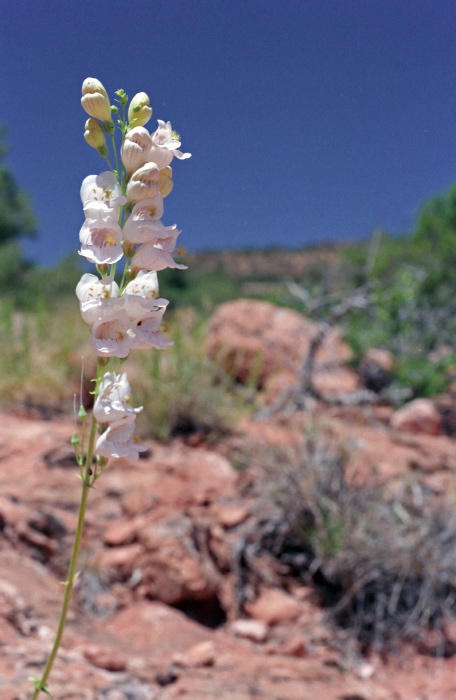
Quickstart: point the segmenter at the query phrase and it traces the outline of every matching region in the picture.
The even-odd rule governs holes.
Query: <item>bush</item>
[[[444,504],[435,502],[435,497],[416,480],[393,491],[378,483],[368,485],[348,475],[346,454],[332,446],[329,438],[315,431],[308,435],[304,448],[277,448],[261,454],[269,487],[268,497],[272,498],[279,512],[275,520],[281,523],[280,532],[262,544],[296,575],[317,586],[323,603],[337,624],[354,635],[368,648],[390,648],[399,640],[416,641],[422,631],[441,628],[445,620],[456,613],[456,558],[454,552],[456,520],[452,510]]]

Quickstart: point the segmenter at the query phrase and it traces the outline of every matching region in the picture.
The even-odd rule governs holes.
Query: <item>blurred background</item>
[[[194,324],[204,324],[217,304],[241,296],[251,296],[309,312],[322,295],[333,303],[319,306],[319,318],[330,317],[335,304],[365,284],[369,289],[369,306],[341,320],[345,337],[359,360],[369,348],[379,346],[395,354],[395,378],[410,396],[434,394],[447,386],[456,348],[455,298],[456,226],[454,91],[456,5],[452,1],[337,0],[247,0],[241,4],[226,0],[74,2],[19,0],[5,3],[0,32],[0,121],[3,125],[0,155],[0,293],[5,343],[3,400],[38,401],[44,381],[51,404],[67,391],[62,376],[77,374],[86,330],[79,320],[73,291],[82,271],[78,235],[83,218],[78,188],[85,175],[105,170],[104,161],[82,139],[86,115],[80,105],[81,82],[90,75],[102,81],[114,102],[114,90],[148,91],[154,111],[150,128],[157,119],[169,120],[182,137],[182,150],[193,153],[191,160],[173,162],[175,188],[165,202],[164,224],[177,224],[183,231],[178,242],[185,246],[188,271],[165,270],[160,274],[161,294],[171,300],[169,318],[181,308],[192,309]],[[305,288],[307,297],[290,294],[289,279]],[[30,352],[40,346],[43,357]]]

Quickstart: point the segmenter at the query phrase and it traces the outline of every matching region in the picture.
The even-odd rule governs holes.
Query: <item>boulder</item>
[[[267,302],[247,299],[241,299],[220,305],[209,322],[206,346],[207,356],[214,360],[229,374],[239,381],[262,388],[266,386],[273,376],[280,375],[286,378],[284,384],[294,383],[309,349],[311,341],[319,330],[319,324],[293,310],[279,307]],[[335,328],[330,331],[322,343],[316,355],[316,380],[325,378],[325,390],[338,390],[342,384],[346,388],[347,382],[342,380],[340,374],[341,367],[351,356],[351,351],[341,338],[339,330]],[[354,380],[355,374],[351,372],[350,390],[356,389]],[[334,387],[329,380],[333,373],[335,378]]]
[[[432,400],[421,398],[409,402],[396,411],[391,418],[391,426],[397,430],[412,433],[419,433],[434,436],[442,434],[442,417]]]

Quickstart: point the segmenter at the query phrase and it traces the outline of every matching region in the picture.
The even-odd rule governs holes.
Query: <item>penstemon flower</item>
[[[165,349],[173,343],[163,333],[163,317],[169,302],[159,297],[158,271],[168,267],[184,269],[184,265],[175,262],[176,240],[180,232],[175,225],[165,226],[161,221],[164,211],[163,199],[173,190],[171,163],[174,158],[182,160],[191,156],[180,151],[181,141],[168,122],[158,120],[158,128],[151,134],[145,127],[152,115],[149,98],[145,92],[136,93],[127,110],[128,98],[123,89],[116,92],[118,107],[112,105],[102,82],[89,77],[83,83],[81,104],[90,117],[85,124],[84,138],[107,162],[109,169],[84,178],[80,191],[84,220],[79,233],[80,255],[96,266],[95,273],[84,273],[76,288],[82,318],[88,325],[91,335],[91,346],[97,357],[97,375],[94,381],[94,404],[88,432],[86,428],[87,415],[82,406],[79,412],[81,431],[72,438],[82,485],[80,508],[56,638],[41,678],[32,680],[35,689],[31,697],[35,700],[42,693],[50,694],[47,684],[63,635],[71,593],[76,577],[76,568],[89,490],[103,473],[111,458],[137,459],[145,448],[135,438],[135,420],[142,407],[133,407],[130,386],[126,373],[118,371],[133,349]],[[118,153],[112,113],[117,114],[121,141]],[[107,144],[110,138],[115,166],[111,165]],[[124,267],[120,279],[116,279],[116,265]]]

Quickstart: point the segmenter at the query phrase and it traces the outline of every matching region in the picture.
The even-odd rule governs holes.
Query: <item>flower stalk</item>
[[[144,127],[153,114],[147,93],[135,94],[127,113],[128,96],[122,89],[116,92],[121,112],[117,124],[121,139],[120,160],[116,144],[113,114],[119,114],[119,108],[110,104],[108,93],[98,79],[88,78],[83,82],[81,104],[90,117],[85,124],[84,138],[110,166],[108,171],[85,177],[81,187],[81,198],[85,219],[79,234],[80,244],[79,254],[95,265],[96,274],[84,273],[76,288],[82,317],[91,330],[91,346],[97,357],[97,372],[93,394],[94,402],[86,448],[87,415],[83,406],[79,409],[80,432],[71,437],[82,486],[76,528],[55,639],[41,678],[30,678],[35,688],[30,700],[36,700],[42,692],[50,696],[48,681],[62,641],[72,593],[77,576],[77,563],[82,539],[89,492],[112,458],[136,460],[145,449],[134,436],[135,420],[142,407],[132,407],[131,388],[125,373],[118,371],[133,349],[164,349],[173,343],[161,333],[165,325],[162,320],[169,301],[159,297],[157,272],[168,267],[185,268],[172,258],[180,231],[175,227],[162,224],[163,199],[172,190],[172,172],[169,165],[174,158],[185,159],[191,156],[178,150],[181,144],[170,123],[159,120],[157,130],[150,134]],[[115,169],[110,164],[106,134],[112,147]],[[120,281],[116,281],[116,266],[123,263]]]

